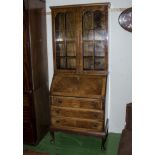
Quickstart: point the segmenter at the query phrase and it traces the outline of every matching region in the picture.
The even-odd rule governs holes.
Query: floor
[[[40,152],[46,152],[50,154],[48,155],[117,155],[117,151],[120,138],[120,134],[109,133],[109,135],[106,144],[106,150],[102,150],[100,149],[101,143],[101,139],[94,137],[88,136],[84,136],[72,134],[67,134],[59,132],[58,132],[56,133],[55,134],[55,144],[51,144],[50,142],[51,136],[50,138],[50,133],[47,134],[37,146],[35,146],[23,145],[24,149],[28,149],[33,150]]]

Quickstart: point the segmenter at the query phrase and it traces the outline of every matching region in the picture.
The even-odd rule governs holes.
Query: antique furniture
[[[51,7],[52,21],[53,46],[54,68],[54,74],[50,90],[51,116],[51,123],[50,130],[54,140],[54,131],[59,131],[70,132],[88,135],[92,135],[97,136],[103,138],[103,144],[107,133],[107,126],[105,122],[105,106],[106,88],[108,68],[108,11],[109,3],[102,4],[73,5],[67,6],[55,6]]]
[[[130,104],[127,104],[126,109],[126,125],[122,132],[120,142],[119,144],[118,155],[132,155],[132,103],[128,103]]]
[[[24,4],[23,11],[23,47],[24,45],[23,54],[23,139],[24,143],[29,144],[37,144],[39,141],[49,129],[50,120],[49,115],[49,103],[48,96],[49,98],[48,79],[47,57],[46,36],[46,23],[45,6],[45,2],[38,0],[24,0],[23,3]]]

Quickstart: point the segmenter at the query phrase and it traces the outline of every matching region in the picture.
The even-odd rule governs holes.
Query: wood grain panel
[[[104,116],[103,115],[103,111],[97,110],[84,109],[76,108],[61,108],[63,107],[59,108],[61,107],[52,106],[52,116],[55,117],[59,116],[68,117],[79,118],[92,119],[99,120],[103,121]]]
[[[53,106],[64,107],[78,108],[87,109],[100,109],[101,111],[102,107],[102,101],[98,99],[89,99],[81,98],[65,97],[59,97],[53,96],[52,99],[52,104]]]
[[[31,45],[30,43],[32,62],[31,60],[32,68],[31,66],[33,78],[33,88],[36,89],[37,89],[45,83],[45,81],[48,81],[47,59],[46,34],[46,19],[45,15],[42,14],[42,11],[45,9],[43,4],[43,6],[40,8],[34,9],[30,11],[30,18],[29,16],[31,31],[30,30],[31,36]]]
[[[40,0],[23,0],[23,136],[24,134],[23,140],[24,144],[37,144],[39,141],[45,134],[48,131],[50,119],[48,115],[49,109],[48,94],[49,96],[48,85],[48,76],[47,53],[46,30],[46,15],[42,12],[45,12],[46,8],[45,6],[45,2]],[[48,119],[43,119],[46,117]]]
[[[52,82],[51,93],[51,95],[58,95],[67,96],[84,97],[96,98],[100,98],[103,96],[105,96],[106,80],[106,77],[102,76],[90,76],[74,75],[70,76],[64,75],[55,75]]]
[[[24,122],[23,127],[23,139],[25,143],[30,143],[30,144],[34,143],[35,140],[36,142],[36,135],[34,131],[34,128],[32,124],[27,122]]]
[[[23,105],[25,106],[29,106],[31,103],[31,97],[28,93],[24,93],[23,96]]]
[[[24,3],[23,12],[23,90],[26,91],[30,90],[32,89],[32,85],[31,70],[31,63],[30,48],[29,32],[29,22],[28,18],[29,20],[28,11],[26,9],[25,3]],[[23,1],[25,2],[25,0]]]
[[[23,122],[31,122],[31,116],[32,118],[31,112],[29,107],[24,106],[23,109]]]
[[[32,123],[32,119],[33,117],[32,112],[33,114],[32,106],[33,102],[32,97],[33,99],[32,94],[33,93],[25,93],[24,91],[23,98],[23,122]]]

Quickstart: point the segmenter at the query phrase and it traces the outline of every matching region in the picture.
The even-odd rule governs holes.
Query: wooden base
[[[90,135],[97,137],[101,137],[105,136],[105,133],[103,132],[95,132],[90,130],[86,130],[78,128],[65,127],[61,128],[63,127],[59,128],[51,128],[51,132],[62,131],[62,132],[71,133],[76,133],[77,134],[89,136]]]
[[[89,135],[94,136],[100,138],[102,138],[101,150],[105,150],[106,149],[105,145],[108,135],[109,121],[108,119],[106,120],[105,131],[103,132],[95,132],[93,131],[80,129],[80,127],[77,131],[77,128],[66,127],[60,128],[52,128],[50,129],[51,137],[51,143],[55,143],[55,139],[54,132],[61,131],[61,132],[70,133],[74,133],[82,135],[91,136]]]

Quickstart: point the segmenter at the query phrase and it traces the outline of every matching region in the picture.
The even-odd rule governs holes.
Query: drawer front
[[[66,118],[65,117],[63,118],[61,117],[59,118],[55,117],[57,118],[53,118],[52,121],[52,127],[58,128],[67,127],[79,128],[84,129],[88,129],[94,131],[103,131],[103,122],[91,121],[84,120],[80,119]]]
[[[102,100],[98,99],[88,99],[82,98],[66,97],[59,97],[53,96],[52,99],[52,104],[53,106],[64,107],[78,108],[87,109],[96,109],[101,110],[102,108]]]
[[[90,110],[86,109],[74,108],[64,108],[60,107],[52,106],[52,116],[54,117],[58,117],[58,116],[75,118],[90,119],[99,120],[103,121],[104,116],[103,115],[103,111],[99,110]]]

